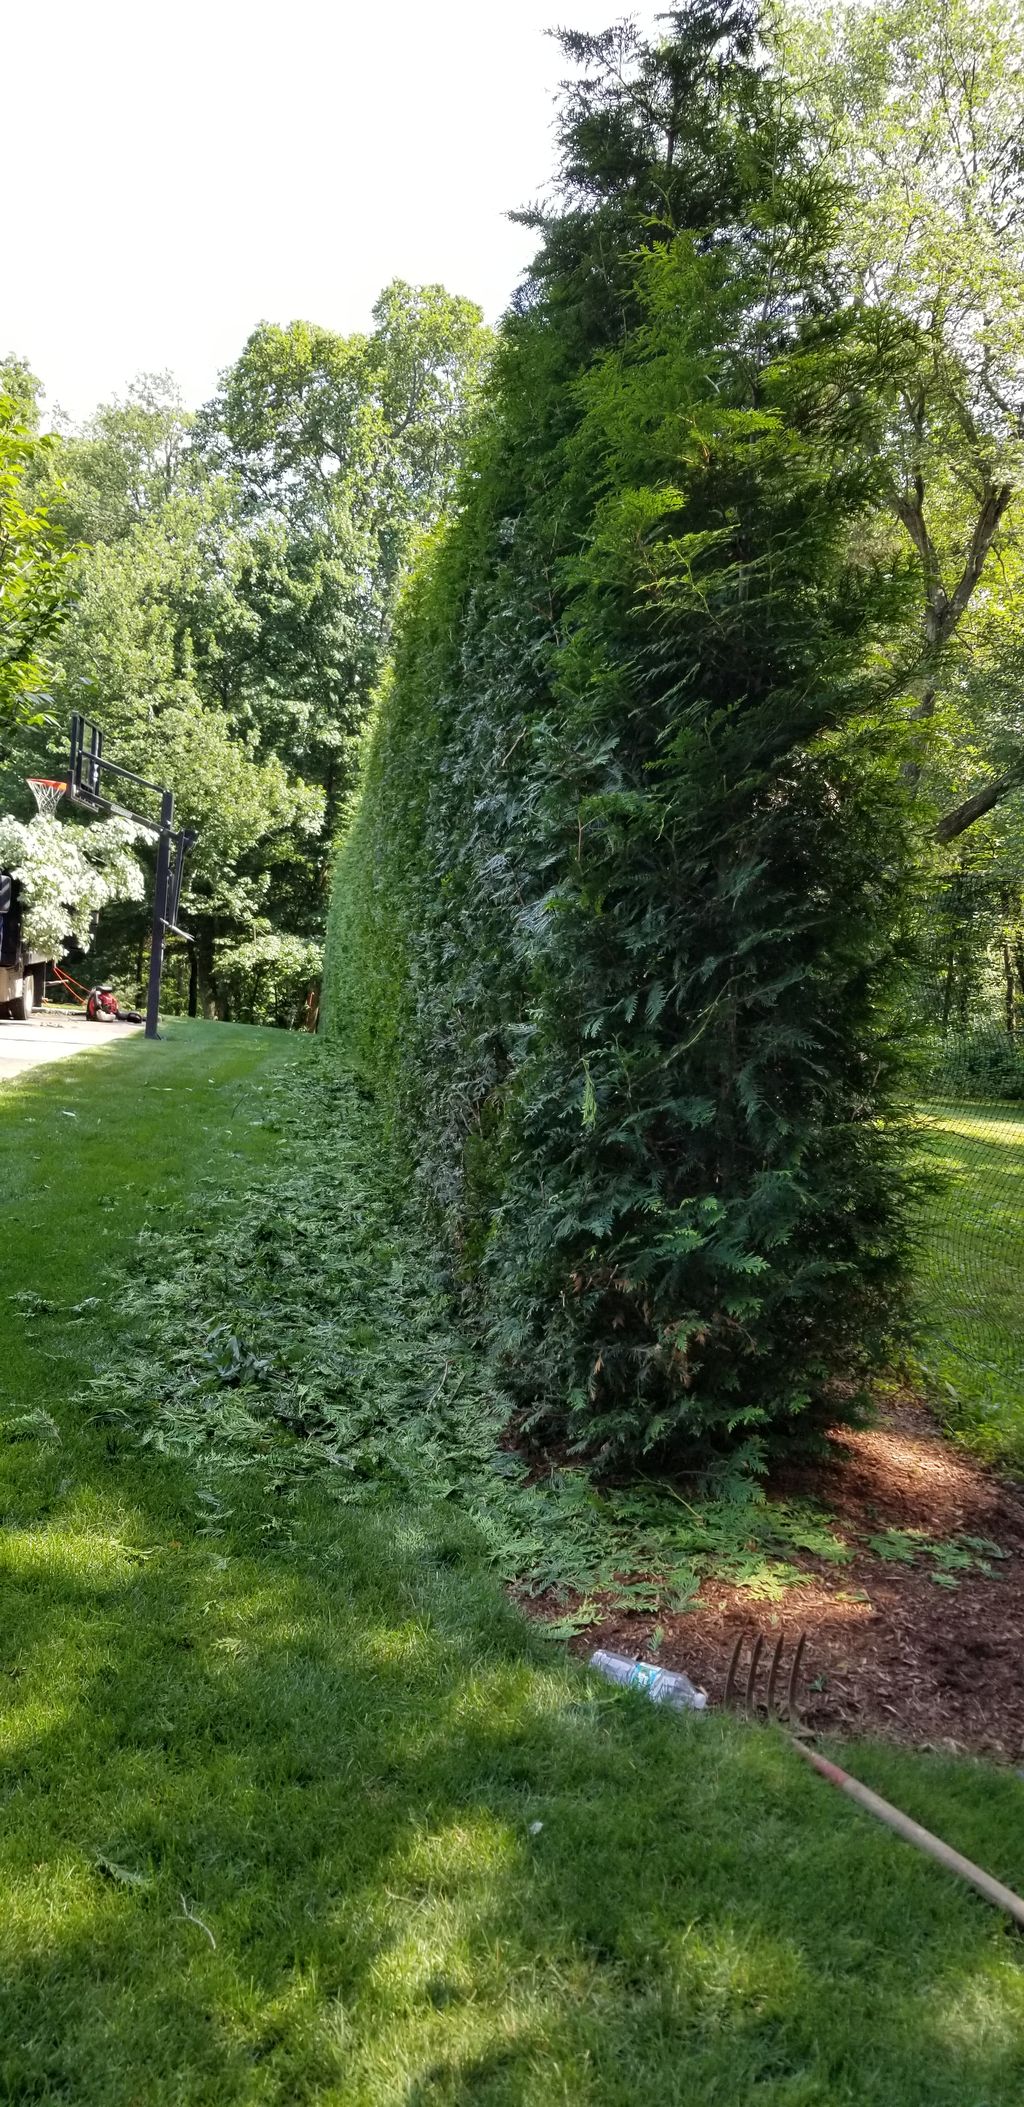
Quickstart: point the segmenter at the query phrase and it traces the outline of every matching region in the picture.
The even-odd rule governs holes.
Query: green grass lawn
[[[940,1184],[927,1203],[920,1275],[925,1359],[943,1413],[949,1423],[989,1459],[1024,1466],[1024,1107],[995,1102],[975,1105],[932,1103],[921,1113],[924,1163],[940,1175]]]
[[[291,2107],[295,2104],[632,2107],[1017,2107],[1024,2094],[1024,1947],[998,1916],[811,1776],[774,1733],[714,1719],[674,1719],[592,1681],[519,1621],[489,1571],[481,1538],[450,1502],[359,1490],[338,1460],[289,1474],[269,1433],[247,1459],[191,1413],[192,1452],[166,1453],[164,1389],[138,1337],[164,1254],[178,1267],[183,1210],[196,1235],[241,1193],[274,1258],[274,1220],[302,1212],[289,1132],[266,1108],[283,1083],[298,1102],[322,1055],[303,1039],[230,1027],[182,1026],[156,1047],[134,1039],[0,1089],[0,1499],[3,1612],[0,1622],[0,2101],[100,2107]],[[859,1773],[1017,1887],[1024,1886],[1024,1788],[1014,1775],[874,1748],[856,1752]],[[401,1240],[382,1229],[371,1128],[349,1092],[353,1132],[331,1164],[352,1256],[325,1310],[309,1251],[310,1320],[333,1367],[348,1294],[365,1310],[366,1234],[376,1239],[382,1296],[403,1306]],[[192,1382],[195,1323],[168,1284],[165,1378]],[[223,1343],[206,1424],[236,1408],[235,1349]],[[372,1343],[352,1379],[367,1423],[386,1370]],[[116,1369],[138,1370],[138,1418],[103,1404]],[[387,1355],[418,1350],[396,1330]]]

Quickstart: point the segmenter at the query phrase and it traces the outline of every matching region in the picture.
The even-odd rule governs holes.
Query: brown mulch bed
[[[737,1587],[705,1582],[694,1607],[682,1614],[658,1616],[613,1611],[573,1642],[573,1650],[585,1656],[598,1644],[631,1656],[650,1658],[649,1642],[657,1623],[664,1635],[656,1657],[660,1665],[681,1668],[718,1704],[723,1696],[730,1657],[741,1629],[762,1630],[769,1648],[784,1629],[786,1668],[798,1633],[808,1633],[799,1713],[809,1729],[849,1736],[868,1734],[949,1753],[973,1752],[1020,1764],[1024,1756],[1024,1490],[993,1475],[941,1437],[922,1403],[907,1396],[885,1408],[881,1424],[870,1430],[836,1429],[830,1437],[835,1460],[787,1475],[768,1490],[820,1499],[846,1539],[891,1529],[924,1529],[942,1540],[962,1534],[990,1539],[1009,1556],[993,1563],[992,1578],[972,1572],[959,1576],[956,1589],[937,1585],[929,1570],[886,1561],[860,1546],[851,1563],[835,1568],[809,1555],[798,1557],[809,1578],[778,1603],[754,1602]],[[559,1614],[542,1602],[532,1606],[538,1615]]]

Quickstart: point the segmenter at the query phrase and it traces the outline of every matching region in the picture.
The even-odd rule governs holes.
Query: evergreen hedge
[[[413,1157],[525,1423],[605,1457],[740,1445],[757,1461],[767,1435],[878,1359],[898,1311],[907,1255],[894,1064],[885,1026],[906,854],[898,772],[866,671],[901,584],[874,564],[863,526],[875,496],[869,450],[860,447],[854,342],[829,295],[826,257],[835,201],[808,168],[748,9],[697,5],[675,11],[656,46],[627,31],[563,39],[577,72],[564,93],[558,208],[533,214],[540,252],[506,325],[485,413],[452,526],[427,552],[405,598],[394,665],[370,732],[360,797],[338,863],[328,954],[325,1014],[387,1106],[397,1142]]]

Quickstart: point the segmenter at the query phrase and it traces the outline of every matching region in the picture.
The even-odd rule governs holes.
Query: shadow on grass
[[[259,1541],[267,1507],[220,1481],[215,1535],[189,1475],[90,1435],[53,1455],[20,1444],[14,1461],[33,1481],[33,1521],[4,1530],[8,1693],[0,1775],[5,1802],[3,2098],[108,2103],[180,2101],[625,2102],[1013,2102],[1024,2080],[1024,1998],[1016,1950],[997,1918],[807,1779],[775,1736],[713,1720],[667,1719],[552,1662],[480,1570],[474,1539],[447,1512],[364,1514],[309,1491],[281,1508],[284,1547]],[[992,1836],[1018,1810],[1017,1782],[993,1777],[985,1816]]]

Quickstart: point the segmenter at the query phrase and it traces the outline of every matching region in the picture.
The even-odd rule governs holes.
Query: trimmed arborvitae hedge
[[[578,75],[564,97],[559,210],[534,217],[541,242],[530,284],[509,319],[455,524],[428,552],[406,597],[393,670],[369,738],[362,790],[338,865],[328,959],[327,1018],[383,1097],[400,1144],[414,1157],[513,1395],[537,1423],[605,1456],[743,1441],[752,1455],[764,1435],[877,1357],[898,1305],[906,1257],[885,1014],[904,855],[899,786],[864,672],[897,588],[874,567],[860,525],[873,498],[842,319],[829,299],[825,262],[833,202],[808,170],[746,12],[704,5],[676,12],[667,42],[648,48],[627,33],[565,40]]]

